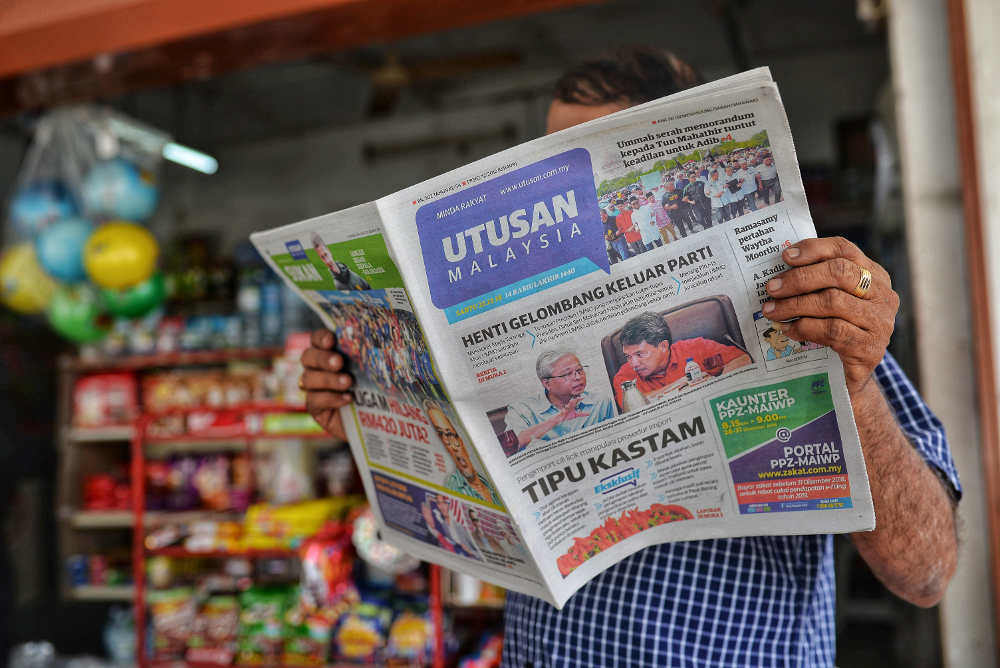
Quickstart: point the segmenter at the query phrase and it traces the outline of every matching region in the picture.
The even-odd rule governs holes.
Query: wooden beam
[[[7,36],[0,28],[0,114],[109,96],[133,90],[216,76],[222,73],[418,35],[589,4],[596,0],[509,0],[505,2],[469,2],[465,0],[438,0],[420,3],[404,0],[119,0],[85,0],[102,8],[79,16],[63,16],[49,23],[31,23],[19,16],[20,29]],[[325,5],[310,11],[299,11],[312,5]],[[54,0],[29,0],[46,5]],[[286,13],[275,17],[279,6]],[[222,28],[206,32],[211,26]]]
[[[961,174],[971,314],[976,371],[977,404],[980,426],[986,509],[990,534],[987,543],[990,547],[993,603],[997,637],[1000,637],[1000,417],[997,412],[998,392],[995,373],[987,264],[991,259],[987,257],[980,189],[981,170],[978,163],[975,118],[964,0],[946,0]]]

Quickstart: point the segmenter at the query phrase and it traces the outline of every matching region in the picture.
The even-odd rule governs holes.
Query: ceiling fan
[[[424,95],[431,96],[445,85],[447,80],[478,73],[482,71],[516,66],[523,61],[519,51],[506,50],[426,59],[404,59],[392,51],[377,59],[356,54],[331,58],[330,61],[334,66],[365,74],[372,83],[373,90],[366,109],[366,118],[377,118],[390,114],[397,104],[401,93],[407,88],[411,88]]]

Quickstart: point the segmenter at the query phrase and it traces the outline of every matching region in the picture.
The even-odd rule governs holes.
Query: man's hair
[[[427,398],[423,401],[422,405],[424,412],[429,415],[430,411],[435,411],[439,413],[446,418],[450,420],[447,415],[437,402],[431,399]]]
[[[644,312],[634,317],[625,324],[620,335],[620,345],[626,346],[640,345],[643,341],[655,347],[664,340],[672,345],[673,341],[669,327],[661,314],[653,312]]]
[[[580,360],[574,351],[566,349],[559,349],[550,351],[544,352],[536,359],[536,373],[540,381],[551,377],[554,364],[560,359],[568,355],[572,355]]]
[[[762,333],[762,337],[766,340],[773,334],[780,334],[780,331],[773,328],[768,328]]]
[[[554,99],[567,103],[594,106],[624,101],[633,106],[673,94],[704,82],[694,69],[671,52],[661,47],[635,45],[615,48],[603,52],[595,57],[579,63],[566,72],[556,84],[553,94]]]

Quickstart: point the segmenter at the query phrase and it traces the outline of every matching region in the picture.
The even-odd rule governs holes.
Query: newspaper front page
[[[562,606],[577,589],[605,569],[644,547],[662,542],[751,535],[850,532],[875,528],[871,495],[840,360],[835,352],[811,342],[790,340],[761,313],[767,279],[787,269],[780,251],[803,238],[815,237],[781,100],[766,70],[756,70],[530,142],[367,205],[252,236],[266,258],[334,330],[356,378],[355,403],[342,411],[355,456],[387,540],[417,556]]]

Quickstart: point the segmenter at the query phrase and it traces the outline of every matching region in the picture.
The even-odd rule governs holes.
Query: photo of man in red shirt
[[[616,220],[619,231],[623,233],[629,248],[635,256],[645,252],[645,247],[642,242],[642,236],[640,231],[634,224],[632,220],[633,209],[631,208],[631,204],[619,199],[616,202],[620,212],[617,216]]]
[[[661,314],[653,312],[644,312],[629,320],[621,331],[620,342],[627,361],[614,377],[613,388],[619,408],[623,408],[623,395],[622,384],[633,379],[638,390],[644,394],[660,393],[679,388],[688,381],[684,370],[690,358],[699,365],[702,374],[717,376],[753,363],[749,355],[738,347],[722,344],[712,340],[699,337],[685,340],[673,341],[669,327]]]

